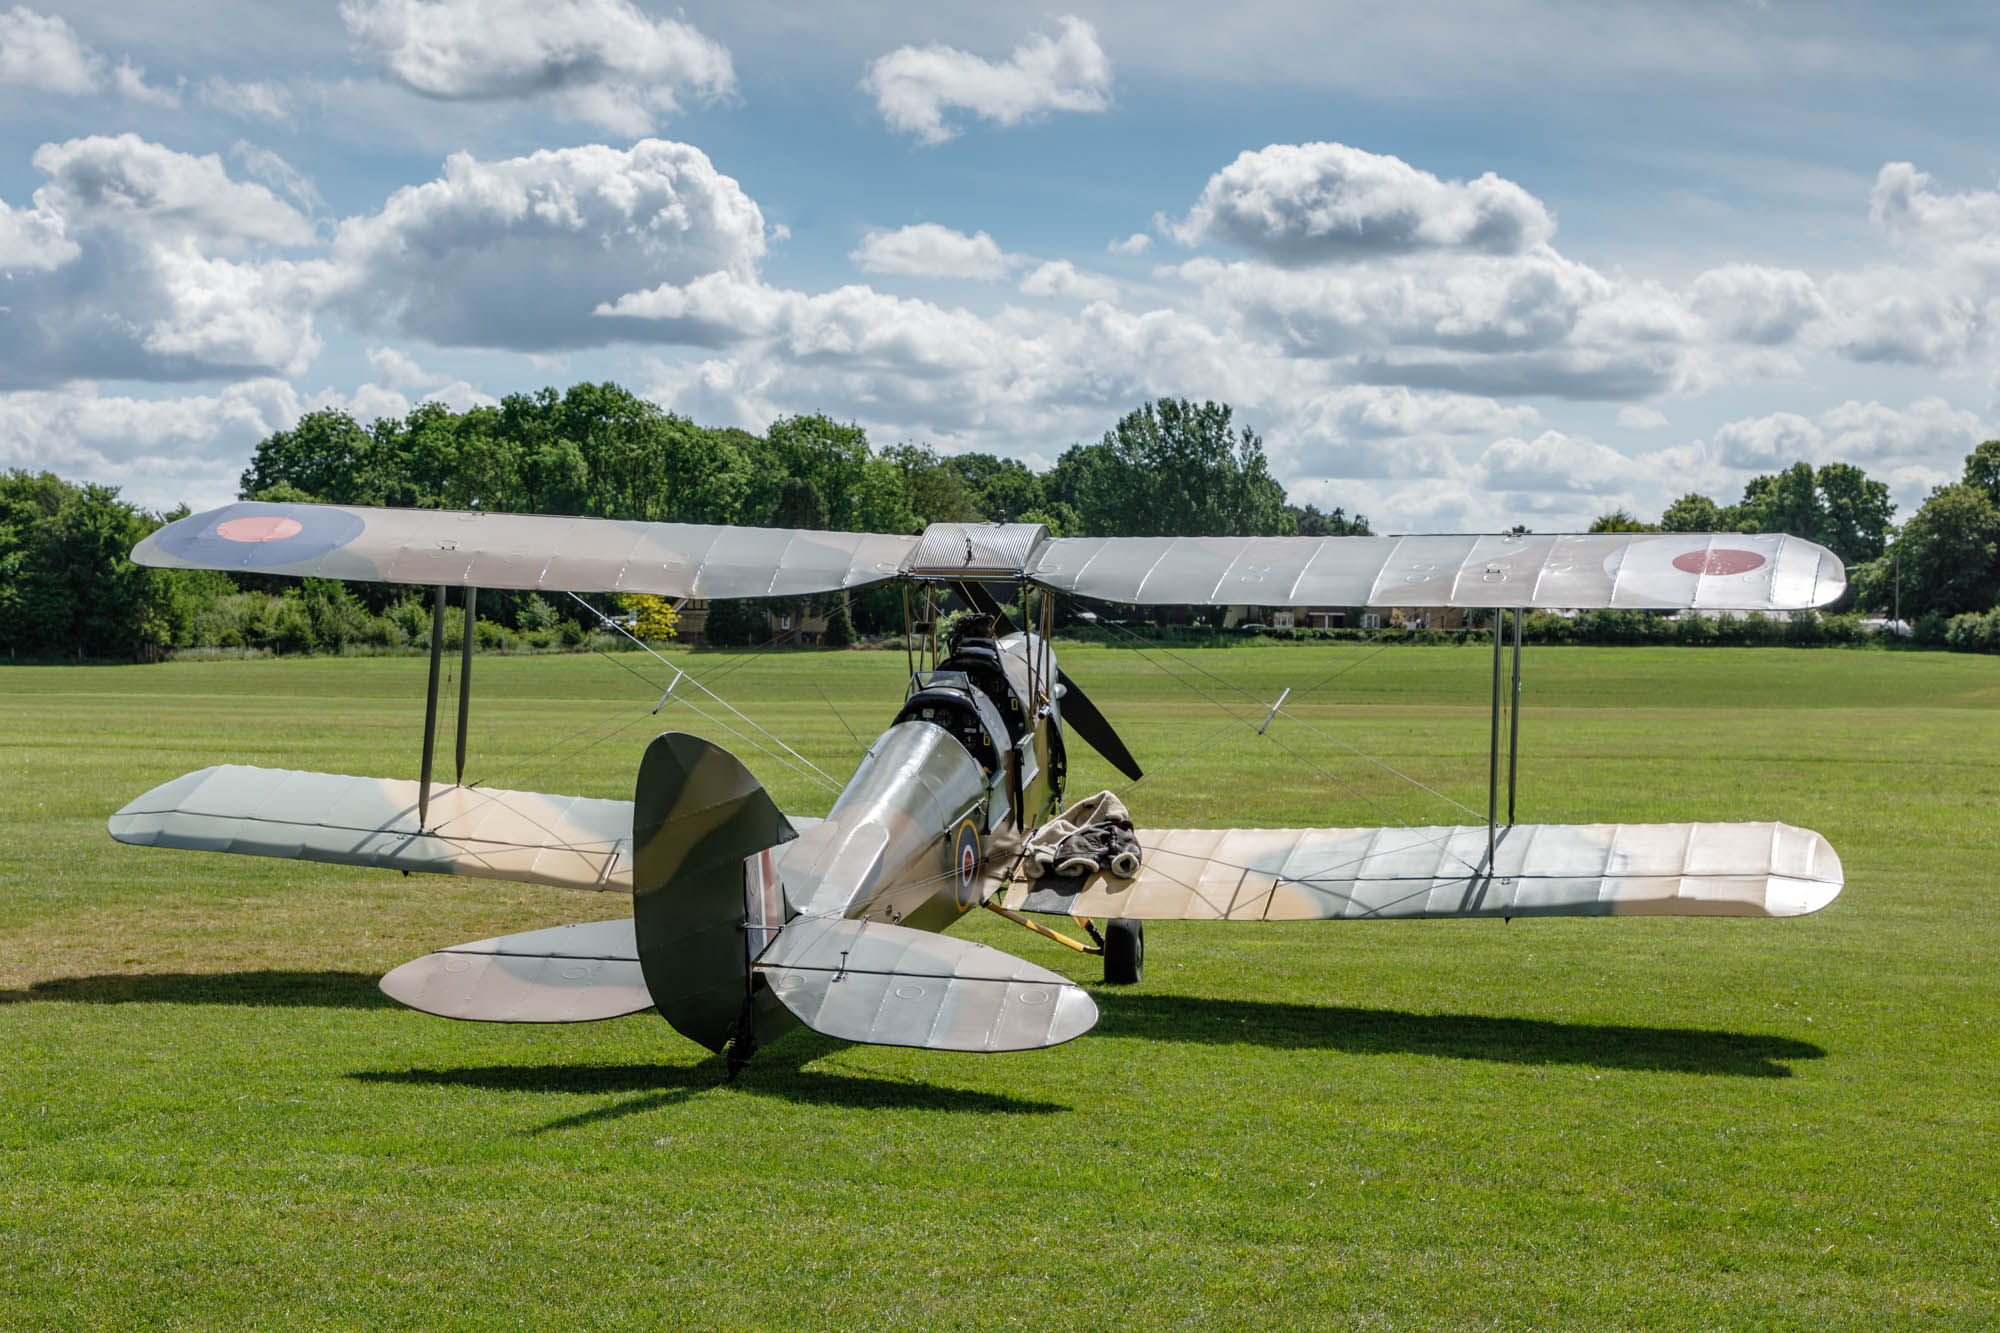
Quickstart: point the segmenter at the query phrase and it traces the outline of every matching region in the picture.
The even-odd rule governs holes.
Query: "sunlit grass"
[[[380,972],[441,944],[625,910],[614,897],[117,846],[103,818],[152,783],[218,761],[414,777],[424,662],[407,658],[0,670],[0,1329],[667,1327],[1990,1327],[2000,1320],[2000,889],[2000,667],[1980,656],[1829,651],[1531,648],[1520,763],[1522,820],[1783,819],[1825,832],[1845,861],[1849,889],[1829,911],[1800,921],[1598,920],[1151,928],[1144,986],[1099,993],[1098,1030],[1057,1051],[984,1058],[843,1046],[801,1032],[767,1048],[738,1085],[652,1015],[565,1029],[453,1024],[393,1007],[373,987]],[[1305,645],[1157,654],[1077,648],[1064,659],[1152,773],[1134,788],[1075,745],[1072,790],[1118,785],[1142,825],[1454,822],[1485,810],[1485,650]],[[544,791],[627,796],[644,740],[668,726],[703,731],[740,753],[789,810],[819,814],[828,795],[813,778],[693,714],[602,657],[481,660],[476,664],[471,778]],[[900,652],[674,658],[837,779],[900,697]],[[1092,964],[982,915],[965,932],[1095,984]],[[1287,711],[1260,740],[1253,726],[1288,685]],[[672,673],[621,655],[663,687]]]

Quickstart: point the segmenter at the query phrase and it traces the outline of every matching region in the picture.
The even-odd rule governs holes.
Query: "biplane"
[[[422,770],[417,782],[227,765],[186,774],[136,798],[108,821],[119,842],[492,878],[630,895],[630,914],[448,947],[388,972],[381,989],[406,1006],[450,1018],[535,1023],[587,1021],[655,1009],[677,1030],[740,1068],[761,1042],[796,1024],[842,1040],[984,1053],[1052,1046],[1082,1035],[1098,1018],[1090,992],[1066,975],[941,931],[985,909],[1101,961],[1108,984],[1141,979],[1146,920],[1288,921],[1651,915],[1796,916],[1821,909],[1842,890],[1841,862],[1819,833],[1779,823],[1515,824],[1510,724],[1506,816],[1499,817],[1503,644],[1512,613],[1512,692],[1518,701],[1522,612],[1536,607],[1787,611],[1827,604],[1846,587],[1841,561],[1812,542],[1781,535],[1608,533],[1296,538],[1053,538],[1042,525],[934,523],[918,535],[857,534],[462,512],[243,502],[174,521],[132,552],[141,565],[423,585],[436,589]],[[1135,780],[1142,771],[1108,719],[1060,666],[1050,639],[1057,596],[1131,605],[1462,607],[1493,613],[1493,709],[1485,824],[1380,828],[1158,829],[1132,825],[1114,799],[1065,805],[1066,736],[1078,737]],[[696,735],[667,731],[645,748],[630,803],[464,785],[466,713],[477,589],[534,589],[694,598],[800,598],[900,583],[913,656],[905,698],[821,819],[783,813],[736,755]],[[462,588],[465,620],[454,781],[432,780],[447,596]],[[937,611],[954,594],[975,612],[941,639]]]

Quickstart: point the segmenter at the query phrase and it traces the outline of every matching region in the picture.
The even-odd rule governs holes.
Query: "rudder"
[[[677,1031],[713,1051],[721,1051],[737,1033],[750,997],[751,976],[746,937],[746,859],[798,835],[758,782],[735,756],[702,738],[683,733],[663,733],[648,746],[636,783],[633,816],[633,912],[636,943],[645,983],[660,1012]]]

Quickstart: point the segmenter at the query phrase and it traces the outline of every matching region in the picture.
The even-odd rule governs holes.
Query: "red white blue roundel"
[[[341,509],[303,505],[240,502],[168,525],[155,535],[155,545],[165,553],[199,565],[254,569],[294,564],[323,556],[348,544],[364,531],[366,524],[360,517]]]
[[[1640,541],[1606,559],[1604,571],[1632,592],[1673,603],[1692,595],[1693,579],[1742,579],[1748,582],[1767,580],[1771,575],[1768,540],[1753,536],[1713,539],[1705,534],[1690,534],[1685,537],[1668,536]]]
[[[980,837],[975,823],[969,817],[960,824],[954,835],[953,844],[956,901],[961,911],[967,910],[976,905],[976,886],[981,860]]]

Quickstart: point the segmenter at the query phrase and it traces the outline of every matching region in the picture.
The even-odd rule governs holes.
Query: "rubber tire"
[[[1144,951],[1143,921],[1128,919],[1117,919],[1109,922],[1104,932],[1103,963],[1104,983],[1111,985],[1128,985],[1140,983],[1143,975]]]

